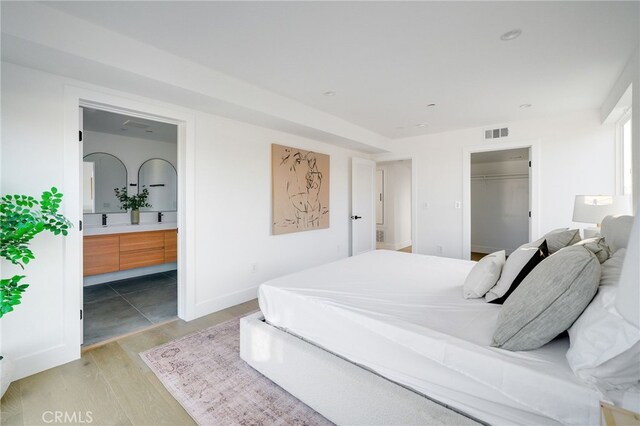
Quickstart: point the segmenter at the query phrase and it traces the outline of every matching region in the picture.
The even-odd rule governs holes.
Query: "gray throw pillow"
[[[601,264],[608,260],[611,256],[611,251],[604,238],[600,237],[595,237],[582,240],[573,245],[582,245],[593,253],[597,258]]]
[[[578,229],[559,229],[548,232],[546,235],[537,241],[541,242],[546,239],[548,248],[549,254],[553,254],[563,248],[573,245],[581,240],[580,233]]]
[[[514,351],[535,349],[544,345],[569,328],[585,309],[596,294],[600,279],[601,269],[600,264],[595,255],[583,246],[571,246],[560,250],[542,261],[522,282],[504,303],[498,317],[496,330],[493,337],[492,346]]]

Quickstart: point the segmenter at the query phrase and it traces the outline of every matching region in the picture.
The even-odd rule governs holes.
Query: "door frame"
[[[462,213],[462,259],[470,260],[471,244],[471,154],[475,153],[484,152],[499,151],[522,148],[529,148],[529,160],[531,163],[529,181],[529,192],[531,216],[529,222],[529,240],[531,241],[539,237],[540,229],[539,198],[540,161],[539,150],[539,140],[503,142],[497,144],[488,144],[466,147],[463,150],[462,160],[463,164],[462,182],[463,186]]]
[[[387,153],[383,154],[380,154],[373,156],[373,161],[377,163],[390,161],[411,160],[411,211],[412,215],[411,224],[412,253],[418,253],[418,204],[418,170],[416,158],[415,156],[404,154]]]
[[[178,231],[178,317],[187,321],[195,318],[195,272],[193,256],[195,240],[193,227],[195,216],[195,117],[187,111],[146,99],[132,99],[131,95],[119,92],[109,93],[74,86],[64,85],[64,182],[62,190],[65,195],[64,213],[74,226],[64,240],[63,262],[65,311],[65,336],[63,345],[70,359],[78,359],[81,353],[80,341],[82,329],[79,313],[82,307],[83,271],[83,232],[79,231],[79,222],[82,218],[82,181],[81,177],[82,157],[82,148],[78,138],[80,129],[79,107],[98,109],[177,125],[177,150],[178,202],[177,221]]]

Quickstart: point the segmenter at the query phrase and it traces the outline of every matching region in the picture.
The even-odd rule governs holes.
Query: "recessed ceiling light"
[[[428,126],[424,123],[420,123],[415,125],[417,126],[415,127],[424,127]]]
[[[500,39],[504,41],[510,41],[515,39],[519,37],[522,33],[523,32],[519,29],[516,29],[508,31],[500,36]]]
[[[435,103],[431,103],[426,106],[428,107],[434,107],[437,105]]]
[[[519,107],[524,109],[532,107],[532,104],[529,104],[528,103],[520,105],[521,106]]]
[[[328,96],[335,96],[336,94],[336,92],[332,91],[327,91],[323,93],[323,95]]]

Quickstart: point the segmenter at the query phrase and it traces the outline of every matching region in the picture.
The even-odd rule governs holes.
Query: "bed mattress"
[[[599,401],[607,398],[598,391],[585,385],[573,374],[565,358],[569,343],[567,337],[559,338],[535,351],[513,352],[489,347],[500,306],[463,298],[461,286],[475,262],[381,250],[367,253],[278,278],[262,284],[259,289],[259,304],[266,321],[398,383],[490,424],[549,424],[596,425],[600,423]]]

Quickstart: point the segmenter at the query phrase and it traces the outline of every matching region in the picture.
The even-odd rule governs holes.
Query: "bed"
[[[544,424],[596,425],[600,423],[599,401],[605,400],[637,410],[638,394],[631,392],[603,393],[582,383],[573,373],[565,357],[569,344],[566,333],[537,350],[515,352],[489,347],[500,306],[462,298],[461,286],[475,262],[381,250],[367,253],[278,278],[262,284],[259,289],[260,312],[241,321],[241,358],[332,421],[339,424],[470,424],[476,423],[537,425]]]

